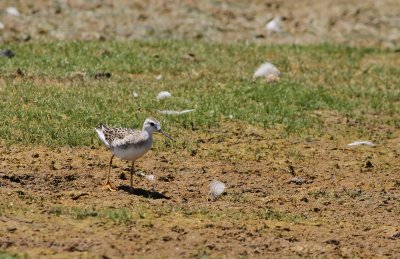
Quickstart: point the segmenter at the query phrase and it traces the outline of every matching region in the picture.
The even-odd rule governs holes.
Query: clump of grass
[[[359,197],[363,195],[363,191],[361,189],[357,188],[358,189],[350,190],[346,190],[347,195],[351,197],[351,198],[355,198]]]
[[[105,209],[101,210],[97,210],[93,208],[79,208],[81,207],[73,208],[68,208],[54,207],[49,210],[48,213],[57,216],[66,215],[74,219],[78,220],[82,220],[93,217],[96,218],[100,218],[118,222],[127,222],[132,220],[132,215],[131,211],[125,208]]]
[[[307,219],[304,215],[297,215],[281,211],[277,210],[274,210],[269,208],[262,212],[260,216],[265,219],[270,220],[275,220],[279,221],[292,222],[297,223],[303,221]]]
[[[22,255],[15,254],[11,254],[4,251],[0,251],[0,259],[26,259],[29,257],[26,254]]]
[[[327,198],[331,197],[331,194],[325,190],[321,189],[319,190],[309,191],[308,194],[310,196],[314,198],[314,199]]]
[[[64,213],[62,208],[58,207],[53,207],[55,208],[50,208],[48,212],[46,213],[53,215],[59,216],[63,214]]]
[[[89,217],[98,217],[99,215],[100,214],[96,211],[92,209],[78,208],[76,208],[71,211],[70,212],[71,215],[76,219],[80,220],[85,219]]]
[[[104,211],[103,213],[104,217],[110,220],[120,222],[128,222],[132,220],[132,212],[127,209],[123,208],[121,209],[109,209]]]

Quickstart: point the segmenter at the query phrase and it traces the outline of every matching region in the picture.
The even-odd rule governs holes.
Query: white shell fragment
[[[280,16],[276,16],[276,17],[267,23],[265,27],[268,31],[277,33],[281,32],[281,28],[280,26],[281,22],[281,18]]]
[[[272,64],[268,62],[265,62],[256,70],[253,76],[254,80],[256,78],[262,77],[266,79],[268,81],[274,81],[279,80],[282,74],[281,73],[277,68],[277,67]]]
[[[20,14],[17,8],[15,7],[8,7],[7,9],[6,7],[6,12],[10,15],[16,16],[20,16]]]
[[[357,146],[362,145],[375,146],[373,145],[375,144],[370,141],[355,141],[347,145],[350,146]]]
[[[157,95],[156,99],[159,100],[172,97],[172,94],[170,92],[166,91],[162,91]]]
[[[210,185],[210,190],[209,194],[210,194],[213,201],[215,201],[224,191],[226,187],[225,184],[217,180],[213,180]]]
[[[187,113],[189,113],[195,111],[195,109],[188,109],[186,110],[179,111],[169,110],[157,110],[160,114],[171,115],[181,115]]]

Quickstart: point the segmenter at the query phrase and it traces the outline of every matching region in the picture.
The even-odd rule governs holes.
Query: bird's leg
[[[108,172],[107,181],[105,185],[104,184],[103,189],[107,189],[111,191],[116,191],[116,189],[111,185],[110,181],[110,177],[112,162],[114,157],[114,153],[111,157],[109,164],[109,168]]]
[[[133,160],[132,164],[131,169],[130,175],[131,173],[130,184],[132,191],[133,189],[133,174],[135,173],[134,162]]]

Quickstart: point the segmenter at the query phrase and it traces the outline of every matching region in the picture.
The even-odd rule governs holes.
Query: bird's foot
[[[107,182],[102,188],[102,189],[107,190],[109,190],[113,192],[117,191],[117,190],[116,188],[112,186],[110,182]]]

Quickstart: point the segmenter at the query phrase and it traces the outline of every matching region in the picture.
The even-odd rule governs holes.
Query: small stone
[[[326,241],[325,242],[325,243],[330,244],[337,246],[340,245],[340,241],[339,240],[331,239]]]
[[[15,72],[17,76],[24,76],[25,75],[22,69],[18,68],[17,68],[16,72]]]
[[[7,228],[7,231],[11,233],[13,233],[18,229],[14,227],[9,227],[11,228]]]
[[[167,242],[172,240],[172,237],[168,236],[164,236],[163,239],[163,241]]]
[[[127,180],[127,178],[126,174],[122,172],[122,173],[119,174],[119,179],[123,180]]]
[[[94,78],[96,79],[105,78],[109,78],[111,77],[111,73],[109,72],[97,72],[94,74]]]
[[[305,181],[307,180],[300,178],[292,178],[290,181],[289,179],[289,183],[293,183],[297,185],[301,185],[307,182]]]
[[[374,166],[371,161],[368,160],[365,165],[365,168],[373,168]]]
[[[13,51],[9,49],[6,49],[0,52],[0,56],[2,56],[10,58],[14,57],[16,55]]]
[[[215,244],[210,244],[206,245],[207,248],[211,250],[215,249],[216,245],[215,247]]]
[[[394,240],[399,239],[400,239],[400,232],[399,232],[395,234],[390,237],[390,239]]]
[[[304,197],[300,199],[300,201],[307,202],[309,201],[307,197]]]

